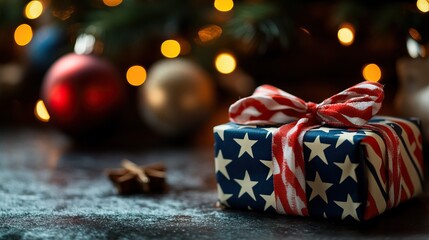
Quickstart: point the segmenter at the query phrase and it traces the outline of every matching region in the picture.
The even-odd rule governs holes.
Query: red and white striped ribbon
[[[339,93],[325,100],[319,104],[308,102],[270,85],[263,85],[257,88],[252,96],[241,99],[229,107],[230,121],[241,124],[270,125],[282,125],[273,134],[272,152],[274,168],[274,186],[277,204],[277,212],[296,215],[308,215],[305,181],[305,168],[303,154],[303,138],[306,131],[323,124],[335,127],[341,127],[354,128],[367,127],[380,133],[387,143],[388,154],[393,166],[399,161],[399,154],[395,151],[398,138],[392,131],[381,125],[366,124],[368,120],[380,110],[384,96],[382,84],[371,82],[362,82]],[[390,168],[389,173],[393,179],[389,181],[389,191],[394,193],[389,202],[391,206],[396,206],[400,187],[397,168]]]

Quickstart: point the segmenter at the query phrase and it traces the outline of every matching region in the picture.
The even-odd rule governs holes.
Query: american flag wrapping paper
[[[381,116],[371,117],[380,109],[383,91],[375,94],[362,93],[360,88],[382,90],[381,84],[364,82],[348,89],[326,100],[320,104],[308,103],[271,86],[263,86],[269,90],[258,88],[252,96],[240,100],[230,107],[230,117],[233,122],[215,127],[215,161],[218,192],[218,201],[227,207],[272,212],[291,215],[316,216],[333,219],[341,219],[363,221],[378,215],[406,200],[416,196],[422,192],[423,175],[422,137],[417,121]],[[349,106],[365,111],[368,107],[371,114],[359,113],[355,116],[347,112]],[[354,124],[334,122],[334,115],[340,113],[346,121],[353,120]],[[349,105],[340,110],[335,111],[326,106],[326,102],[336,107],[344,103]],[[270,99],[273,89],[288,100],[276,96]],[[271,113],[265,113],[266,109],[275,110]],[[349,103],[357,103],[356,99],[362,102],[354,105]],[[322,108],[328,114],[320,113]],[[294,98],[300,102],[289,101]],[[359,118],[357,124],[353,118]],[[352,96],[343,97],[345,93]],[[238,110],[245,114],[237,114]],[[288,106],[278,106],[284,104]]]

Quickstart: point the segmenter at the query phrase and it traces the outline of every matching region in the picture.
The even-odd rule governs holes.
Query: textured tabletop
[[[216,183],[214,178],[213,149],[170,148],[135,150],[128,150],[109,148],[94,150],[74,148],[64,136],[56,132],[29,129],[23,130],[10,130],[2,129],[0,133],[0,239],[11,239],[95,239],[135,239],[141,237],[161,239],[183,239],[196,238],[200,239],[277,238],[357,238],[366,237],[377,238],[396,237],[429,239],[429,196],[426,190],[424,195],[405,204],[365,224],[339,222],[297,217],[293,217],[234,210],[222,210],[215,207],[216,195]],[[161,161],[167,165],[169,190],[166,194],[150,195],[119,196],[105,174],[105,168],[117,168],[125,157],[141,165]]]

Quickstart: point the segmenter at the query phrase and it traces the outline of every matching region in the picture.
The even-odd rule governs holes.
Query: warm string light
[[[339,42],[344,46],[349,46],[353,43],[354,39],[354,35],[355,31],[353,26],[351,24],[345,23],[346,24],[342,24],[339,29],[337,35]]]
[[[40,17],[43,12],[43,5],[40,1],[34,0],[35,1],[30,1],[26,6],[24,12],[25,16],[29,19],[35,19],[39,17]]]
[[[32,27],[27,24],[20,24],[15,30],[14,35],[14,39],[17,45],[21,46],[25,46],[26,45],[32,40],[33,34]]]
[[[222,33],[222,28],[216,25],[209,25],[202,28],[198,31],[198,35],[199,39],[202,43],[205,43],[211,41],[220,37]]]
[[[228,74],[234,71],[236,67],[236,61],[233,55],[226,53],[221,53],[216,57],[215,64],[217,70],[224,74]],[[146,70],[141,66],[136,65],[129,68],[127,72],[127,80],[131,85],[136,86],[143,84],[146,79]],[[20,46],[25,46],[30,42],[33,36],[32,28],[26,24],[22,24],[15,29],[15,42]],[[351,24],[346,23],[341,25],[338,31],[338,39],[341,44],[345,46],[353,44],[355,30]],[[216,25],[209,25],[199,30],[198,35],[201,42],[207,42],[217,38],[222,34],[222,28]],[[164,56],[168,58],[176,58],[180,53],[181,47],[178,41],[169,39],[163,42],[161,46],[161,51]],[[35,19],[41,16],[43,12],[43,4],[39,1],[35,0],[30,2],[26,5],[24,13],[26,17],[30,19]],[[375,64],[368,64],[363,68],[362,73],[364,78],[369,81],[379,81],[381,78],[381,69]],[[218,10],[224,12],[230,11],[233,8],[234,4],[232,0],[214,0],[214,7]],[[424,13],[429,11],[429,4],[428,0],[418,0],[416,3],[417,8]],[[103,2],[106,6],[113,7],[121,4],[123,0],[103,0]],[[418,32],[411,28],[410,34],[414,39],[418,38]],[[36,108],[41,109],[45,107],[42,100],[37,103]]]
[[[376,64],[373,63],[365,65],[362,71],[362,74],[365,80],[373,82],[377,82],[381,79],[382,73],[380,67]]]
[[[139,86],[143,84],[145,82],[147,74],[145,68],[136,64],[128,69],[126,74],[126,78],[129,84],[133,86]]]
[[[303,32],[308,35],[312,35],[311,34],[308,29],[307,29],[303,27],[298,28]]]
[[[122,2],[122,0],[103,0],[103,2],[106,6],[113,7],[120,5]]]
[[[416,5],[419,10],[424,13],[429,12],[429,4],[428,0],[417,0]]]
[[[170,39],[163,42],[161,46],[161,52],[165,57],[170,58],[175,58],[180,54],[181,48],[181,47],[178,41]]]
[[[236,60],[234,56],[232,54],[228,53],[219,53],[215,59],[215,66],[218,71],[223,74],[227,74],[231,73],[235,70],[236,66]]]
[[[42,100],[38,100],[35,106],[34,111],[36,118],[43,122],[48,122],[50,120],[50,116],[47,110],[43,101]]]
[[[420,34],[416,29],[412,28],[410,28],[408,32],[409,32],[409,34],[413,39],[417,41],[421,41],[422,38]]]
[[[231,10],[232,10],[233,6],[234,6],[234,2],[231,0],[215,0],[214,3],[214,7],[219,11],[223,12],[227,12]]]

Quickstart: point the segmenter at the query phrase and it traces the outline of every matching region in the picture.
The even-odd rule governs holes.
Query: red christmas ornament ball
[[[125,88],[124,83],[116,69],[109,63],[95,56],[87,55],[68,54],[62,57],[55,62],[48,71],[45,77],[42,87],[42,98],[51,117],[52,122],[64,131],[72,135],[78,136],[87,134],[105,128],[113,122],[119,115],[125,100]]]

